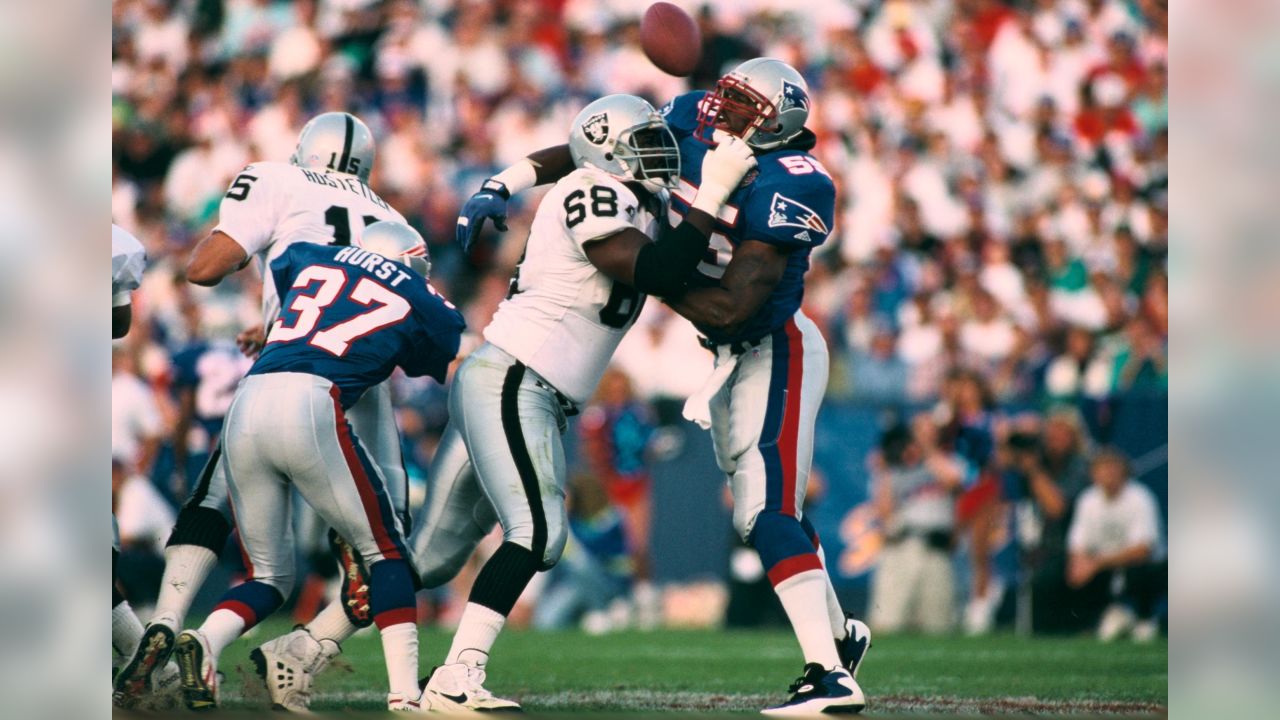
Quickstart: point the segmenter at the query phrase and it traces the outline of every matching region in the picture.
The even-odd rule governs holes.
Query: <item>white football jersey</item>
[[[112,223],[112,308],[130,305],[132,291],[138,288],[141,282],[146,262],[145,249],[131,233]]]
[[[589,400],[617,346],[638,315],[645,297],[629,286],[615,282],[590,263],[582,245],[633,226],[653,238],[657,230],[657,219],[665,216],[668,195],[665,190],[646,205],[630,188],[608,174],[591,168],[580,168],[562,179],[543,197],[533,221],[525,250],[508,294],[484,332],[485,339],[522,361],[577,404]]]
[[[242,246],[248,255],[257,257],[263,280],[263,301],[264,323],[269,326],[279,313],[279,299],[267,266],[293,242],[349,245],[359,240],[365,226],[380,221],[406,222],[404,217],[355,176],[307,169],[281,162],[258,162],[245,167],[234,180],[220,204],[219,222],[215,229],[226,234]]]

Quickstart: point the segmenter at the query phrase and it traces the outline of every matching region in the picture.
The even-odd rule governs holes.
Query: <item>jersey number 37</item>
[[[307,343],[339,357],[346,353],[352,341],[399,322],[409,315],[411,306],[408,300],[370,278],[361,278],[350,291],[348,300],[373,309],[318,331],[316,329],[325,309],[338,300],[348,282],[347,274],[340,268],[313,265],[304,269],[293,282],[291,289],[305,289],[294,297],[287,310],[297,314],[290,325],[283,315],[274,322],[268,336],[268,342],[288,342],[311,336]],[[316,285],[314,292],[309,293],[305,290]]]

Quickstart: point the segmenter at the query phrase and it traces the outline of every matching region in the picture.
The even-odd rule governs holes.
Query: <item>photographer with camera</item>
[[[1018,537],[1023,550],[1023,562],[1030,573],[1031,593],[1031,623],[1034,632],[1070,632],[1082,629],[1071,606],[1071,593],[1065,582],[1067,559],[1067,535],[1076,499],[1090,485],[1087,433],[1079,413],[1073,407],[1053,411],[1041,424],[1036,420],[1015,423],[1002,448],[1001,463],[1005,470],[1005,495],[1017,508]]]
[[[875,629],[892,632],[910,629],[936,634],[950,632],[955,622],[955,573],[951,557],[954,540],[956,498],[971,473],[963,457],[940,449],[936,423],[927,413],[916,415],[909,428],[901,423],[885,431],[879,454],[871,456],[873,495],[885,539],[881,560],[873,578],[870,623]]]

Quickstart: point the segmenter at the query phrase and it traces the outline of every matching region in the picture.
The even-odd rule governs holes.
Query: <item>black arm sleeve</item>
[[[708,250],[710,238],[685,220],[677,228],[668,228],[663,224],[656,242],[645,245],[637,254],[633,275],[635,288],[642,292],[663,297],[672,297],[683,293],[687,286],[687,282]]]

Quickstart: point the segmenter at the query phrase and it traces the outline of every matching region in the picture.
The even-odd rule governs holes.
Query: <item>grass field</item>
[[[654,711],[725,712],[755,711],[784,697],[787,683],[800,671],[801,659],[793,637],[783,631],[667,631],[590,637],[578,632],[540,633],[511,631],[500,637],[489,667],[489,689],[522,702],[531,714],[552,714]],[[976,638],[877,637],[858,678],[868,697],[867,715],[1026,715],[1089,714],[1160,715],[1167,705],[1167,643],[1102,645],[1091,639],[1024,639],[1006,636]],[[383,705],[386,687],[379,640],[371,631],[348,641],[340,658],[319,678],[314,708],[320,710],[377,710]],[[220,669],[226,674],[221,701],[226,709],[265,708],[266,696],[246,656],[252,647],[288,627],[282,623],[261,627],[252,639],[239,641],[224,653]],[[441,631],[425,631],[421,664],[427,669],[443,657],[450,637]]]

